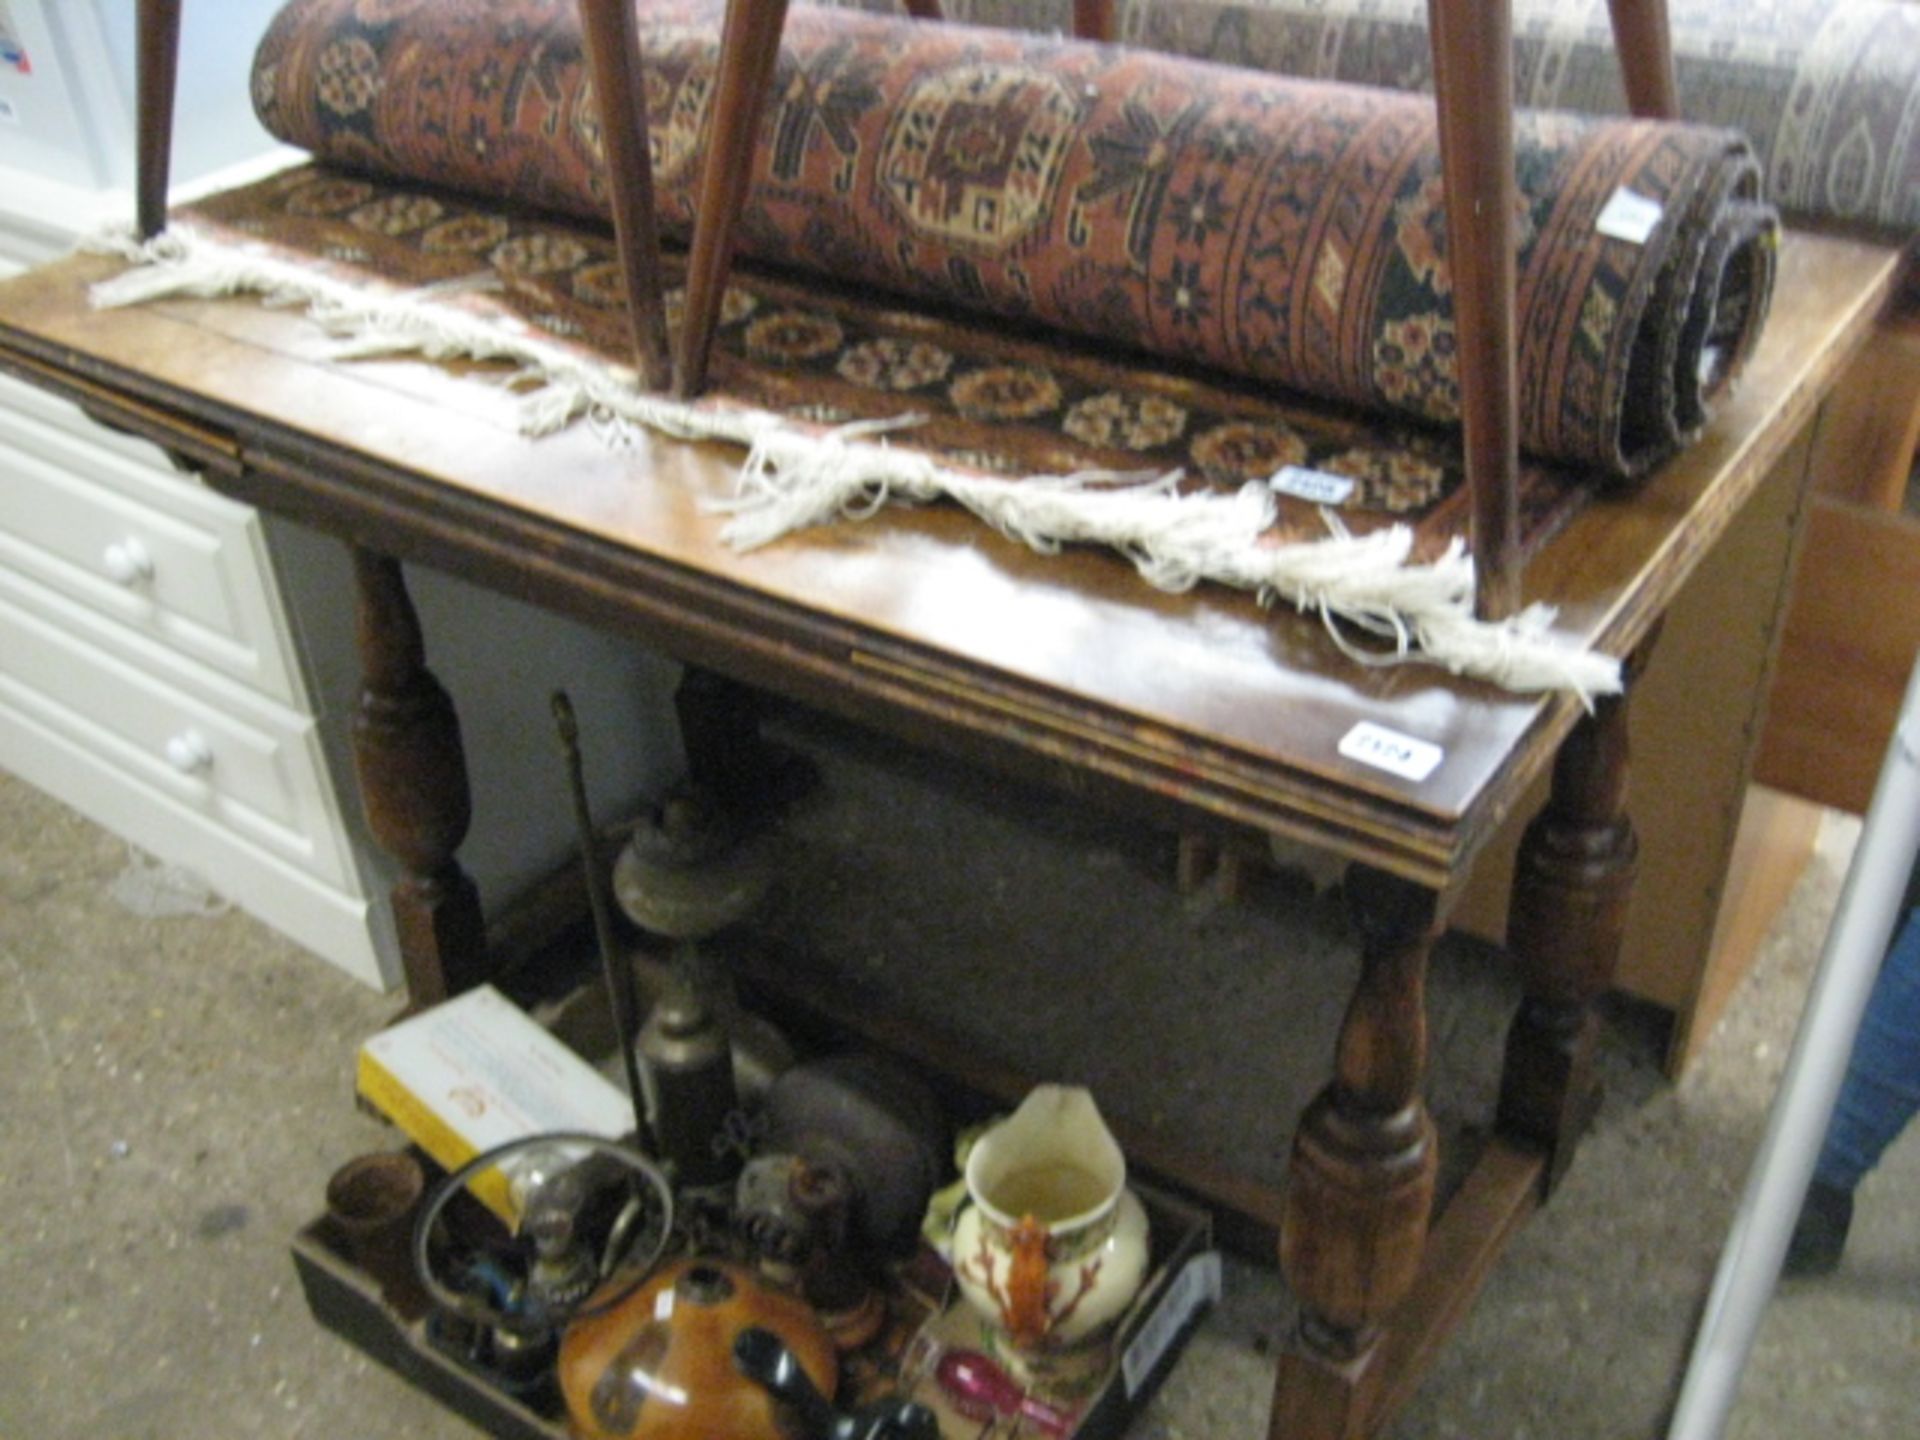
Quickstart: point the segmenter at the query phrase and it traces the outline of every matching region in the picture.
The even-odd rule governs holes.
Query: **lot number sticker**
[[[1339,742],[1338,751],[1344,757],[1414,782],[1425,781],[1445,758],[1441,747],[1370,722],[1360,722]]]

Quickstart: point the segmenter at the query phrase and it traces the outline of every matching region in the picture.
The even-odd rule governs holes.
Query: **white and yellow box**
[[[633,1131],[631,1099],[492,986],[484,985],[406,1019],[362,1043],[355,1080],[360,1094],[449,1172],[490,1148],[534,1134],[572,1130],[615,1140]],[[494,1168],[473,1180],[472,1192],[511,1225],[518,1220],[511,1177]]]

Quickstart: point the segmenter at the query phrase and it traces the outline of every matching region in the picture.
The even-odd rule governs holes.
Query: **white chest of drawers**
[[[164,861],[189,867],[235,903],[358,979],[384,987],[399,983],[398,952],[386,897],[392,867],[367,841],[354,798],[345,722],[358,686],[347,554],[337,546],[282,522],[268,531],[257,513],[211,492],[150,446],[103,429],[67,403],[0,375],[0,764]],[[617,640],[411,566],[408,577],[429,636],[432,663],[460,699],[478,814],[514,818],[484,827],[462,856],[490,902],[508,901],[567,859],[572,829],[550,733],[547,695],[564,686],[575,698],[595,754],[591,787],[598,813],[622,813],[670,780],[680,763],[670,699],[676,668]],[[24,241],[0,206],[0,279],[60,251],[43,223]]]
[[[400,979],[387,893],[391,866],[367,843],[353,797],[345,718],[357,689],[347,557],[337,546],[225,500],[176,470],[153,448],[100,429],[71,406],[0,376],[0,764],[164,860],[194,869],[226,897],[363,981],[390,986]],[[549,691],[568,688],[597,751],[591,785],[599,812],[626,810],[670,779],[680,762],[670,703],[674,667],[584,628],[410,567],[435,669],[460,698],[477,814],[513,817],[462,853],[485,898],[507,901],[567,859],[572,830],[550,734]],[[32,70],[0,69],[0,279],[65,252],[77,235],[132,214],[132,5],[118,0],[9,0],[7,14],[32,55]],[[173,195],[239,182],[288,159],[253,124],[245,80],[253,42],[281,0],[185,6]]]
[[[104,432],[66,403],[0,376],[0,763],[161,858],[193,869],[238,903],[358,978],[377,984],[390,979],[384,907],[374,905],[352,846],[257,516],[175,473],[152,447]]]
[[[358,687],[348,557],[341,547],[283,522],[267,531],[259,514],[209,491],[150,446],[104,430],[66,403],[0,375],[0,764],[160,858],[195,870],[226,897],[356,977],[383,987],[400,979],[387,893],[391,866],[367,841],[353,794],[346,721]],[[670,698],[677,667],[621,641],[412,566],[408,576],[428,637],[431,663],[459,699],[478,816],[491,818],[462,856],[489,901],[508,901],[568,859],[573,833],[547,707],[552,690],[568,689],[587,729],[595,812],[612,817],[664,786],[681,764]]]
[[[0,764],[163,860],[195,870],[226,897],[363,981],[388,985],[396,976],[383,882],[355,842],[342,797],[340,758],[323,747],[313,698],[259,517],[175,471],[154,448],[101,429],[65,402],[0,376]],[[31,59],[0,71],[7,122],[0,130],[0,277],[57,255],[95,224],[132,215],[132,7],[107,0],[16,0],[8,8],[9,40]],[[246,59],[276,0],[237,0],[216,18],[209,7],[187,7],[182,89],[174,177],[203,184],[222,167],[257,167],[269,141],[253,124],[244,83]]]

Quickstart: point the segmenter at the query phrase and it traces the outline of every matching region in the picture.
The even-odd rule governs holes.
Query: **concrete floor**
[[[325,1178],[346,1157],[391,1143],[390,1133],[351,1104],[353,1050],[395,1007],[236,912],[153,918],[126,906],[129,847],[20,783],[0,776],[0,1225],[0,1435],[12,1440],[352,1436],[462,1437],[475,1432],[336,1340],[308,1318],[284,1244],[316,1212]],[[1630,1015],[1608,1034],[1608,1104],[1568,1183],[1507,1255],[1469,1319],[1392,1433],[1396,1440],[1655,1437],[1686,1355],[1693,1323],[1763,1120],[1835,897],[1847,847],[1845,827],[1804,878],[1756,971],[1698,1065],[1678,1087],[1658,1078],[1651,1043]],[[1838,1277],[1787,1286],[1771,1306],[1730,1434],[1741,1437],[1914,1436],[1920,1413],[1920,1143],[1910,1134],[1863,1190],[1854,1240]],[[1231,1263],[1227,1296],[1134,1434],[1141,1438],[1263,1435],[1271,1349],[1285,1326],[1286,1301],[1271,1269]],[[1469,961],[1450,959],[1436,970],[1435,1013],[1446,1016],[1450,984],[1474,985]]]

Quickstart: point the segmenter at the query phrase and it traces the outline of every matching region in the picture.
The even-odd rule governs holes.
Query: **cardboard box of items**
[[[979,1395],[958,1398],[941,1387],[939,1360],[945,1355],[986,1366],[991,1345],[976,1314],[960,1298],[943,1261],[923,1244],[914,1261],[891,1270],[887,1323],[878,1339],[842,1357],[843,1403],[853,1404],[899,1393],[932,1408],[947,1440],[976,1440],[986,1423],[997,1440],[1117,1440],[1152,1393],[1220,1290],[1220,1265],[1205,1212],[1135,1182],[1150,1222],[1148,1278],[1115,1332],[1109,1365],[1095,1387],[1058,1416],[1036,1420],[1013,1411],[985,1413]],[[366,1042],[357,1059],[357,1087],[363,1098],[401,1129],[433,1168],[451,1172],[489,1148],[530,1135],[571,1130],[616,1138],[632,1130],[632,1107],[627,1095],[494,988],[484,986],[401,1022]],[[524,1393],[512,1393],[436,1341],[433,1310],[412,1274],[410,1246],[371,1247],[325,1214],[295,1236],[293,1254],[312,1313],[321,1323],[487,1431],[519,1440],[563,1440],[570,1434],[555,1394],[537,1410]],[[492,1171],[474,1181],[471,1190],[512,1229],[517,1219],[513,1175]],[[388,1216],[387,1229],[410,1235],[424,1199],[415,1199],[410,1214]]]
[[[631,1099],[491,985],[483,985],[401,1021],[367,1040],[360,1049],[356,1070],[357,1093],[444,1169],[451,1172],[485,1150],[538,1133],[580,1132],[615,1140],[633,1131],[634,1115]],[[517,1222],[512,1176],[495,1168],[475,1178],[470,1189],[510,1226]]]
[[[423,1315],[398,1310],[388,1297],[394,1277],[371,1275],[354,1263],[322,1217],[300,1230],[290,1247],[310,1310],[321,1324],[490,1434],[512,1440],[571,1440],[565,1416],[540,1414],[429,1344]],[[1211,1247],[1207,1214],[1168,1195],[1136,1185],[1153,1227],[1153,1263],[1137,1303],[1120,1324],[1106,1378],[1084,1402],[1062,1440],[1119,1440],[1164,1379],[1220,1291],[1220,1257]],[[943,1440],[977,1440],[984,1421],[962,1414],[938,1388],[930,1361],[946,1347],[978,1348],[981,1342],[976,1317],[955,1296],[922,1323],[918,1338],[903,1349],[908,1394],[933,1407],[941,1422]],[[999,1440],[1050,1440],[1047,1430],[1013,1415],[997,1416],[991,1433]],[[869,1363],[855,1355],[849,1365]]]

